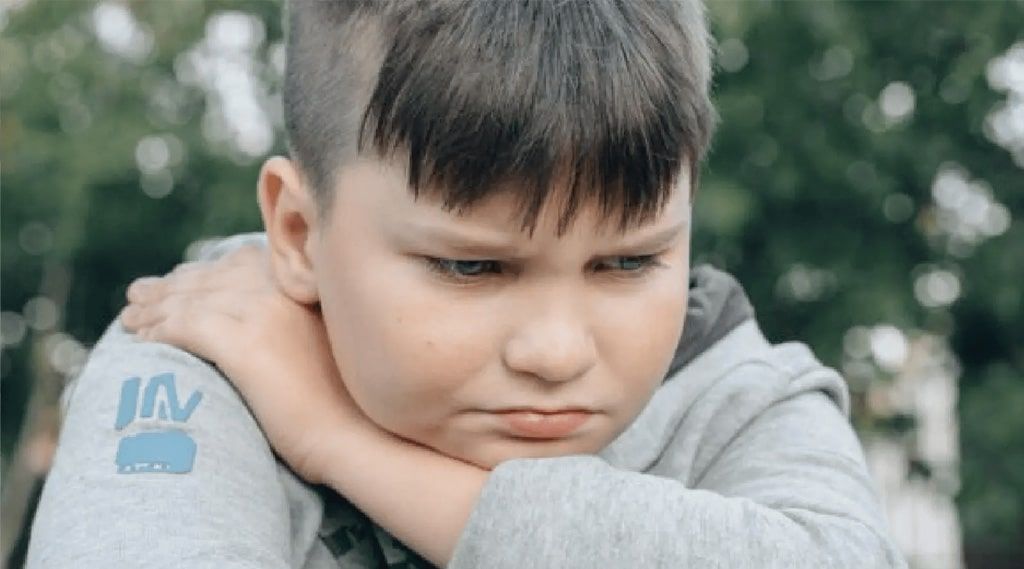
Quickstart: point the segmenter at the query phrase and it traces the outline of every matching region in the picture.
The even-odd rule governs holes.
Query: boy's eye
[[[427,260],[431,268],[445,276],[464,279],[469,278],[476,277],[487,274],[499,274],[502,272],[500,262],[491,260],[463,260],[436,258],[428,258]]]
[[[605,261],[597,267],[597,271],[612,271],[634,275],[643,273],[652,268],[657,264],[653,255],[643,255],[641,256],[618,256]]]
[[[458,282],[478,281],[488,277],[503,275],[508,269],[499,261],[493,260],[464,260],[429,257],[424,258],[431,270],[447,279]],[[661,264],[656,260],[656,255],[642,255],[640,256],[615,256],[600,262],[593,268],[597,272],[613,273],[623,277],[641,277]]]

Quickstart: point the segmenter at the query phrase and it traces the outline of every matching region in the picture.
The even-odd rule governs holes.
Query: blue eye
[[[501,274],[501,267],[499,262],[491,260],[461,260],[437,258],[427,258],[430,267],[444,276],[457,279],[468,279],[482,276],[488,274]]]
[[[626,274],[630,276],[636,276],[644,273],[658,264],[653,255],[645,255],[641,256],[622,256],[614,257],[600,265],[598,270],[612,271]]]
[[[428,257],[422,257],[429,269],[443,278],[451,281],[468,284],[503,275],[509,270],[502,262],[494,260],[464,260]],[[656,255],[642,255],[640,256],[618,256],[609,258],[598,263],[593,270],[600,272],[609,273],[622,278],[639,278],[656,268],[662,266],[656,259]]]

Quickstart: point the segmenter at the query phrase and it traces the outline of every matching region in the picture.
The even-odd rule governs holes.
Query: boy
[[[268,252],[239,246],[262,236],[230,239],[205,257],[215,263],[187,266],[166,278],[132,285],[130,303],[67,392],[62,438],[33,528],[29,566],[394,567],[905,567],[889,538],[852,428],[845,384],[798,343],[771,347],[760,333],[742,291],[728,276],[705,267],[689,271],[690,203],[716,118],[708,97],[710,59],[703,10],[697,2],[435,1],[423,2],[292,2],[284,104],[293,159],[273,158],[260,171],[259,193]]]

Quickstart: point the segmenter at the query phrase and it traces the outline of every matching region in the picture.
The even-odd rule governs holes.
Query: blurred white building
[[[864,440],[868,464],[878,485],[894,538],[912,569],[963,569],[962,535],[954,500],[959,487],[959,449],[956,407],[958,374],[955,363],[943,339],[928,334],[907,341],[902,364],[892,383],[875,382],[868,390],[868,406],[883,415],[895,411],[916,417],[916,427],[902,440],[873,437]],[[918,461],[932,471],[929,477],[909,472],[912,459]]]

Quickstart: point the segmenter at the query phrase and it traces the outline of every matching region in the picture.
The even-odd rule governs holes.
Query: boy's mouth
[[[514,409],[495,412],[502,420],[507,428],[515,436],[533,439],[551,439],[560,438],[570,435],[585,423],[594,414],[588,410],[572,409],[549,411],[543,411],[535,409]]]

